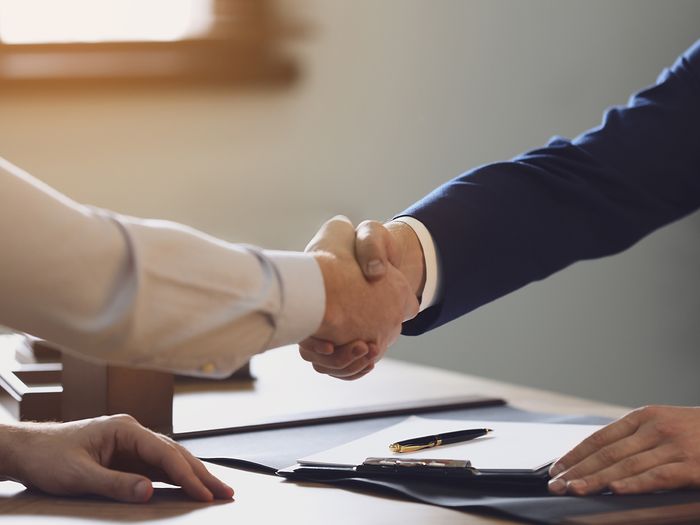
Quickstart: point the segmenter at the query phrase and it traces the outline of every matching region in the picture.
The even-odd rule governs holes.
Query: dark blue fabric
[[[403,334],[416,335],[439,326],[495,299],[564,268],[577,261],[605,256],[623,251],[654,230],[700,208],[700,44],[699,40],[668,69],[662,73],[655,85],[633,96],[626,107],[608,109],[600,126],[570,141],[556,137],[545,147],[519,156],[510,161],[482,166],[447,182],[401,214],[416,217],[431,231],[441,262],[442,300],[404,325]]]

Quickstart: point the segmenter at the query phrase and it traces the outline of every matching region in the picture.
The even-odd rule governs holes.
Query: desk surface
[[[205,409],[221,399],[222,392],[232,391],[223,426],[246,424],[262,414],[272,416],[289,412],[303,412],[404,401],[424,394],[422,398],[435,398],[470,394],[479,394],[505,398],[514,406],[529,410],[617,417],[625,413],[626,408],[413,364],[387,359],[380,362],[375,371],[359,381],[348,383],[316,374],[291,347],[273,351],[257,357],[253,363],[253,373],[258,379],[251,383],[224,383],[203,386],[190,381],[180,385],[175,400],[175,431],[195,429],[211,421],[216,412]],[[131,505],[84,498],[56,498],[27,492],[21,485],[10,482],[0,483],[0,514],[11,517],[13,522],[37,525],[63,525],[80,519],[95,523],[138,522],[159,522],[166,519],[175,523],[264,523],[283,522],[315,524],[336,523],[365,523],[444,524],[465,522],[465,513],[431,506],[310,484],[293,484],[274,477],[210,465],[210,469],[236,489],[235,502],[204,504],[189,501],[177,490],[165,487],[158,489],[152,501],[145,505]],[[470,523],[510,523],[500,519],[471,516]]]

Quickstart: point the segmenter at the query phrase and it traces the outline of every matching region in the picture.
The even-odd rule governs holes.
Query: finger
[[[400,266],[398,246],[392,234],[380,223],[376,221],[363,221],[356,230],[355,245],[355,254],[358,262],[366,278],[371,281],[382,278],[386,273],[388,265]]]
[[[317,338],[313,337],[310,337],[298,343],[300,348],[308,351],[323,355],[331,355],[334,351],[334,346],[332,342]]]
[[[340,378],[338,379],[341,379],[345,381],[353,381],[359,379],[363,377],[369,373],[375,368],[375,364],[374,363],[370,363],[365,369],[361,371],[354,375],[346,377]]]
[[[626,494],[645,493],[663,490],[669,490],[693,486],[698,487],[696,479],[697,475],[689,465],[678,462],[658,466],[638,475],[615,481],[611,485],[611,490],[618,494]]]
[[[335,348],[333,355],[321,355],[304,349],[300,349],[300,356],[305,360],[321,367],[327,370],[341,370],[350,366],[367,355],[369,351],[367,344],[361,341],[357,341]]]
[[[598,493],[610,486],[612,482],[637,475],[663,464],[675,461],[673,449],[669,447],[660,447],[627,456],[610,466],[605,467],[586,475],[580,475],[565,473],[558,479],[553,480],[549,486],[555,485],[559,488],[564,477],[568,480],[565,484],[564,491],[580,496],[589,494]],[[556,494],[564,493],[556,489],[550,491]]]
[[[213,500],[213,495],[197,476],[190,465],[175,446],[161,439],[154,433],[137,424],[133,424],[121,428],[117,445],[120,451],[132,454],[138,457],[146,463],[160,468],[168,477],[168,481],[181,487],[191,498],[202,501],[209,501]]]
[[[80,484],[73,487],[74,493],[93,494],[128,503],[142,503],[148,501],[153,493],[152,483],[148,478],[135,474],[111,470],[90,459],[81,463],[81,479]]]
[[[234,490],[228,485],[210,473],[202,461],[193,456],[186,448],[164,436],[161,437],[171,442],[179,450],[185,460],[189,463],[191,468],[197,476],[212,493],[216,499],[231,499],[234,494]]]
[[[384,353],[385,353],[387,349],[385,345],[380,345],[374,342],[370,342],[368,345],[368,352],[367,357],[374,362],[381,358]]]
[[[365,357],[363,357],[354,362],[342,369],[335,369],[327,368],[314,362],[313,367],[317,372],[341,379],[348,378],[357,374],[373,363],[373,362]]]
[[[628,457],[632,457],[652,447],[656,440],[642,428],[637,432],[616,442],[601,448],[557,476],[550,483],[550,491],[563,493],[566,489],[566,481],[582,479],[594,473],[598,473],[618,464]],[[632,466],[632,462],[627,462],[627,467]],[[630,472],[629,475],[637,472]]]
[[[595,432],[554,463],[550,469],[550,475],[554,477],[567,470],[600,449],[612,443],[627,437],[636,432],[639,427],[639,423],[633,412]]]
[[[305,251],[326,250],[332,249],[336,252],[339,248],[351,250],[354,245],[355,231],[352,223],[346,216],[338,215],[325,222],[307,246]]]
[[[404,313],[403,320],[407,321],[412,319],[418,315],[420,308],[420,304],[416,296],[412,293],[410,293],[404,307]]]

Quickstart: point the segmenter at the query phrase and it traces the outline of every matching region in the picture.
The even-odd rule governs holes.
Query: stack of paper
[[[397,424],[362,438],[328,450],[299,459],[299,464],[350,467],[360,465],[369,457],[470,460],[472,467],[482,471],[536,471],[554,461],[602,426],[585,425],[483,421],[465,421],[430,419],[413,416]],[[470,428],[489,428],[494,430],[486,436],[465,442],[425,449],[408,453],[395,453],[388,448],[391,443],[417,437],[466,429]]]

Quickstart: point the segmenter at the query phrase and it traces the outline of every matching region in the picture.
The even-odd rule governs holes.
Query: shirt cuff
[[[274,265],[278,274],[280,289],[280,310],[275,319],[275,331],[273,337],[268,346],[272,348],[298,342],[308,337],[317,331],[322,321],[325,310],[325,290],[323,278],[320,268],[313,255],[304,253],[284,251],[264,250],[265,255]]]
[[[424,287],[420,302],[419,313],[440,301],[441,297],[440,282],[440,267],[438,255],[432,236],[429,231],[421,221],[409,216],[402,216],[394,218],[394,220],[405,224],[412,228],[420,242],[424,257],[426,276]]]

